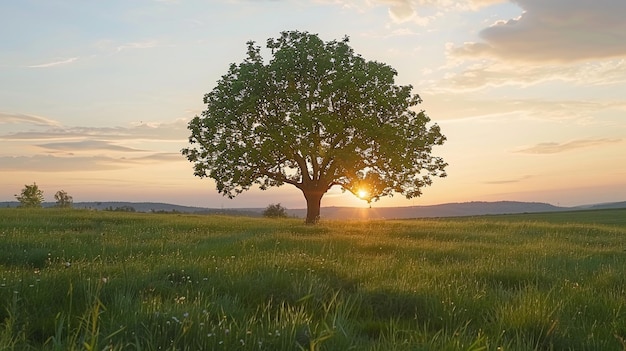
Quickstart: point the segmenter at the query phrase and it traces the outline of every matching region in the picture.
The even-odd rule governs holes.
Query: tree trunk
[[[321,200],[325,192],[317,189],[301,189],[304,195],[307,202],[307,207],[306,224],[315,224],[319,221],[320,215]]]

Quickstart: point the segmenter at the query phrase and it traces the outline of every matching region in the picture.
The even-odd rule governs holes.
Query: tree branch
[[[259,175],[267,176],[271,179],[296,186],[300,186],[300,183],[294,180],[290,179],[282,174],[281,173],[271,172],[265,169],[261,169],[259,172]]]

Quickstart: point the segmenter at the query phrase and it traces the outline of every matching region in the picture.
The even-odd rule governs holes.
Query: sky
[[[306,208],[304,197],[297,188],[288,185],[263,191],[254,188],[232,200],[219,195],[212,180],[193,177],[192,165],[179,152],[188,145],[187,122],[204,109],[202,98],[228,70],[229,64],[244,61],[247,40],[262,44],[286,30],[309,31],[327,41],[349,37],[352,48],[366,59],[387,63],[397,70],[396,84],[410,84],[423,100],[421,107],[449,140],[432,152],[449,163],[446,178],[435,178],[432,186],[423,189],[423,196],[409,200],[398,194],[374,203],[373,207],[426,205],[473,201],[534,201],[569,206],[626,200],[626,20],[626,3],[622,0],[257,0],[124,0],[94,1],[74,0],[24,0],[0,2],[0,201],[12,201],[26,184],[36,183],[50,202],[57,190],[65,190],[76,202],[91,201],[161,202],[215,208],[263,207],[276,202],[288,208]],[[368,206],[365,202],[334,187],[322,199],[322,206]]]

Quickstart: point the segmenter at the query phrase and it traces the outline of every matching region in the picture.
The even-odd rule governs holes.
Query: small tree
[[[68,195],[64,190],[59,190],[54,196],[54,197],[56,201],[56,207],[63,208],[71,208],[73,204],[73,200],[72,196]]]
[[[263,211],[263,215],[264,217],[275,218],[283,218],[287,217],[287,215],[286,208],[282,206],[279,202],[278,204],[271,204]]]
[[[22,190],[20,195],[15,195],[16,198],[20,203],[19,207],[28,208],[40,208],[42,203],[44,200],[43,191],[39,189],[35,182],[31,185],[26,185]]]

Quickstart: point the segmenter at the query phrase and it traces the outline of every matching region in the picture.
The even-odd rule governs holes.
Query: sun
[[[362,199],[366,199],[368,195],[368,191],[363,189],[359,189],[357,192],[357,196]]]

